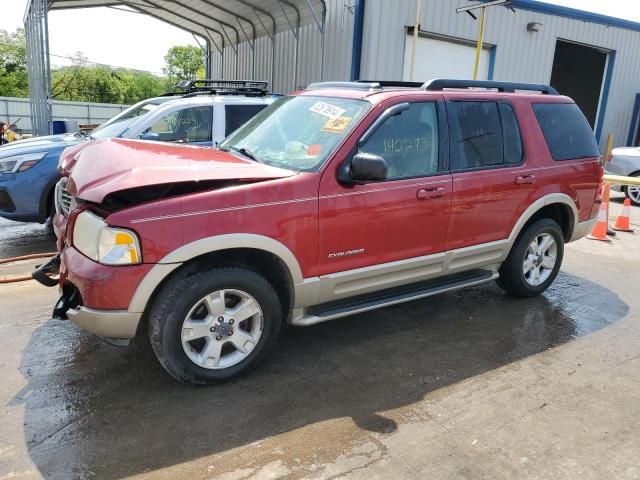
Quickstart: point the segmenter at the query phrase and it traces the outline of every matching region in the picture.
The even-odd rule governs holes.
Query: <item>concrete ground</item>
[[[0,479],[18,478],[265,479],[285,478],[410,479],[640,479],[640,234],[619,234],[611,244],[583,240],[567,246],[563,270],[554,285],[540,298],[518,300],[507,297],[493,285],[464,290],[307,328],[288,329],[268,362],[247,377],[221,386],[200,389],[177,384],[164,373],[147,346],[119,350],[77,329],[72,323],[49,319],[56,292],[30,282],[0,287]],[[0,222],[0,258],[53,247],[42,228]],[[0,268],[0,277],[20,269],[15,266]],[[640,209],[633,208],[634,223],[640,230]],[[620,198],[613,200],[612,213],[619,211]]]

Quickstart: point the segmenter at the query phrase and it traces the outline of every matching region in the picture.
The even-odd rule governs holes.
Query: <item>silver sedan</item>
[[[640,177],[640,147],[623,147],[613,149],[611,161],[605,163],[605,171],[610,174],[627,176]],[[618,191],[623,191],[634,205],[640,205],[640,186],[615,186],[611,187]]]

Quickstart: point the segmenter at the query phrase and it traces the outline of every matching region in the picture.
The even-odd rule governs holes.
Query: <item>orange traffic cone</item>
[[[607,236],[607,230],[608,226],[607,217],[607,204],[603,202],[601,204],[596,223],[590,235],[586,235],[588,239],[610,242],[612,241]]]
[[[629,198],[625,198],[623,208],[621,214],[617,218],[613,227],[614,230],[628,232],[632,232],[634,231],[630,224],[630,209],[631,203]]]

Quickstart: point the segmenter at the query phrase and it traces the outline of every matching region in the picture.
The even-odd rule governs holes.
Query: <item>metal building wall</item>
[[[322,59],[321,35],[316,25],[313,23],[300,28],[299,36],[297,76],[294,70],[296,50],[295,34],[291,31],[278,32],[275,37],[275,69],[273,76],[272,88],[274,92],[285,93],[305,86],[309,83],[321,80]],[[323,80],[348,80],[350,75],[354,20],[353,9],[342,0],[326,0],[327,10],[325,28],[324,65]],[[223,62],[222,57],[215,47],[212,49],[211,68],[214,77],[228,79],[236,79],[252,78],[272,81],[272,45],[269,37],[262,37],[255,41],[255,75],[251,75],[253,59],[248,42],[243,42],[238,47],[238,65],[236,74],[236,54],[233,46],[225,45]],[[220,47],[220,42],[217,38],[216,42]]]
[[[589,22],[550,14],[519,9],[514,13],[503,7],[488,8],[484,42],[496,45],[494,79],[516,81],[549,83],[557,38],[617,51],[602,128],[601,147],[606,140],[606,133],[614,133],[616,146],[625,144],[631,120],[633,104],[636,93],[640,93],[640,62],[638,56],[640,41],[640,32],[619,27]],[[367,0],[365,14],[362,62],[362,77],[380,79],[401,79],[402,73],[406,26],[413,25],[415,0]],[[476,39],[478,25],[468,14],[455,14],[456,7],[469,5],[467,0],[423,0],[420,30],[471,40]],[[529,22],[538,22],[544,24],[538,33],[528,32],[526,27]],[[472,64],[468,75],[472,77]]]

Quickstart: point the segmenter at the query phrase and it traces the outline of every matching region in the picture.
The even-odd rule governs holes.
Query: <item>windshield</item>
[[[234,151],[259,162],[299,171],[316,171],[358,122],[371,105],[367,101],[328,97],[295,96],[281,98],[259,113],[220,144],[220,150]]]
[[[93,138],[97,139],[108,138],[118,136],[139,117],[157,108],[157,104],[145,101],[136,104],[124,110],[92,131],[90,135]]]

